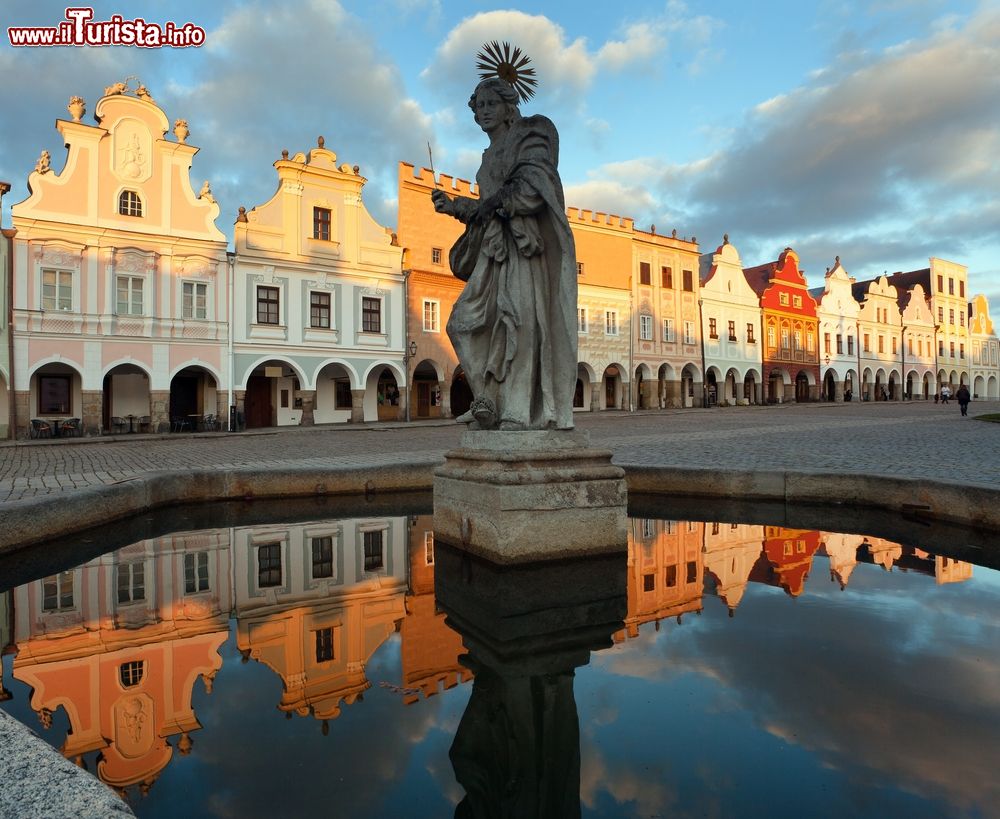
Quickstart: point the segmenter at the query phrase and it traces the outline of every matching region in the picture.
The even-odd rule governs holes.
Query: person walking
[[[941,388],[941,399],[943,404],[947,404],[951,396],[951,391],[950,386],[946,385]]]
[[[962,417],[967,415],[968,406],[971,400],[970,391],[966,385],[962,384],[956,392],[956,398],[960,408]]]

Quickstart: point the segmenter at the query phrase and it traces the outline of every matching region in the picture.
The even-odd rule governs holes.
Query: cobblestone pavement
[[[616,464],[825,471],[859,474],[921,477],[1000,487],[1000,425],[961,417],[958,405],[910,404],[794,405],[589,414],[577,415],[578,428],[589,431],[593,444],[613,449]],[[439,456],[459,442],[460,427],[452,422],[415,422],[411,424],[312,427],[225,434],[170,436],[132,436],[80,441],[34,441],[0,445],[0,505],[31,497],[121,481],[153,471],[216,468],[341,464],[345,465],[388,464]],[[1000,411],[1000,402],[974,402],[969,415]]]

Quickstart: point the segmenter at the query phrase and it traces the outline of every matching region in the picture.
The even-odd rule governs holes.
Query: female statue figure
[[[458,419],[473,429],[529,430],[573,428],[572,405],[577,375],[577,277],[574,240],[565,215],[563,192],[558,172],[558,134],[552,122],[544,116],[521,117],[517,91],[508,81],[495,76],[479,82],[469,102],[476,121],[490,138],[476,177],[479,197],[450,197],[440,189],[432,192],[435,209],[459,219],[467,227],[449,254],[452,273],[467,283],[448,321],[447,330],[474,396],[471,410]]]

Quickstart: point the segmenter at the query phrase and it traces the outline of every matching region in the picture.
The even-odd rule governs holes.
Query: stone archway
[[[143,369],[133,364],[121,364],[109,370],[104,376],[102,388],[102,428],[113,433],[127,431],[155,432],[169,429],[169,413],[162,401],[158,401],[157,411],[153,411],[149,374]]]
[[[184,368],[173,375],[170,384],[168,417],[169,426],[165,423],[159,424],[159,430],[164,431],[197,430],[205,428],[207,424],[214,428],[224,426],[218,419],[221,413],[218,384],[213,374],[201,366],[193,365]],[[291,391],[292,387],[290,382],[287,387],[288,392],[284,399],[288,405],[292,404]],[[273,422],[261,426],[273,426]]]

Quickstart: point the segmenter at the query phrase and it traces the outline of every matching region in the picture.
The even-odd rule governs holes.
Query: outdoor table
[[[192,431],[196,432],[199,431],[200,422],[204,415],[194,413],[187,416],[191,422]]]
[[[128,420],[129,426],[128,432],[133,434],[134,430],[134,423],[136,416],[132,414],[130,414],[124,417]]]

